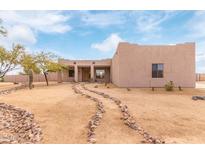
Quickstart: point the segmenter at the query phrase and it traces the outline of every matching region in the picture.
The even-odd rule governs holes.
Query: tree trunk
[[[47,86],[50,85],[48,83],[47,72],[43,72],[44,74]]]
[[[32,70],[29,70],[29,89],[32,89],[33,87],[33,74]]]

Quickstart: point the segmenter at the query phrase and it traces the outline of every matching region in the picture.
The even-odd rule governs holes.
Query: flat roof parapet
[[[178,45],[182,45],[191,44],[195,44],[195,42],[191,42],[177,43],[163,44],[139,44],[135,43],[123,42],[119,42],[118,46],[119,45],[130,45],[143,46],[166,46],[173,45],[171,46]]]

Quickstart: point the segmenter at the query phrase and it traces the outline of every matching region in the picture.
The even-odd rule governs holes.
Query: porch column
[[[91,81],[94,81],[94,65],[91,65]]]
[[[57,73],[57,79],[58,83],[61,83],[62,81],[62,73],[63,72],[59,71]]]
[[[76,64],[74,67],[74,78],[75,82],[78,82],[78,66]]]

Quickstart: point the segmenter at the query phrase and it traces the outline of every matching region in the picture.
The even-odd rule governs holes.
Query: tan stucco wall
[[[59,61],[57,61],[61,64],[69,65],[70,66],[76,66],[74,65],[81,66],[93,66],[91,65],[96,66],[111,66],[111,59],[97,60],[73,60],[63,59],[59,59]],[[75,62],[76,64],[73,63]],[[94,62],[95,64],[92,63]]]
[[[109,83],[111,80],[111,76],[110,67],[95,67],[94,70],[94,81],[100,82],[104,82]],[[95,78],[96,74],[96,70],[98,69],[102,69],[105,70],[105,74],[104,79],[99,79]]]
[[[195,87],[195,43],[189,43],[173,45],[148,45],[148,46],[125,43],[120,43],[117,50],[117,55],[115,54],[112,60],[112,79],[113,83],[120,87],[163,87],[166,82],[172,80],[176,86],[189,87]],[[152,79],[152,63],[164,63],[164,78],[158,78]]]
[[[72,60],[60,59],[59,63],[75,67],[75,78],[70,79],[68,76],[68,73],[63,72],[62,79],[64,81],[81,81],[80,76],[81,76],[80,67],[91,67],[91,78],[94,79],[94,67],[110,67],[110,80],[115,84],[120,87],[163,87],[167,81],[174,81],[175,86],[190,87],[195,87],[195,82],[196,78],[195,73],[195,43],[188,43],[173,45],[141,45],[125,43],[119,43],[115,54],[112,59],[98,60]],[[152,63],[164,63],[164,78],[152,78]]]
[[[111,79],[112,83],[116,84],[117,85],[121,84],[119,82],[119,54],[118,53],[120,45],[118,45],[118,47],[112,59],[111,74]]]
[[[23,83],[28,82],[28,75],[7,75],[4,77],[4,81],[6,82],[10,82]],[[36,82],[45,82],[45,76],[42,74],[34,74],[33,77],[33,81]],[[47,76],[49,81],[58,81],[58,73],[54,72],[49,72]]]

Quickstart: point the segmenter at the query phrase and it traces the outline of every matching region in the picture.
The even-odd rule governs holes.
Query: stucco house
[[[96,60],[73,60],[59,59],[59,63],[64,64],[69,66],[69,71],[59,72],[58,75],[58,82],[67,81],[72,81],[79,82],[83,81],[104,82],[111,82],[116,85],[120,87],[163,87],[167,81],[173,81],[176,86],[187,87],[195,87],[195,43],[187,43],[171,45],[144,45],[132,44],[124,42],[119,44],[115,53],[112,59]]]

